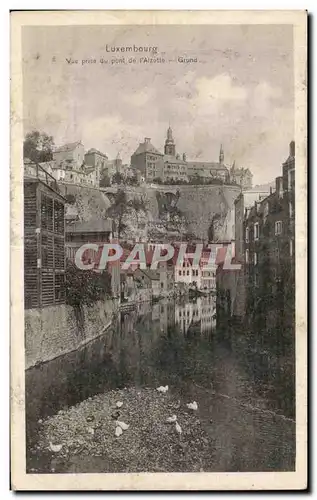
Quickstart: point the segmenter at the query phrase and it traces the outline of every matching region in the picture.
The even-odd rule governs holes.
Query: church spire
[[[222,164],[224,163],[224,156],[223,145],[221,144],[220,148],[219,159],[219,163]]]
[[[165,142],[164,150],[164,154],[166,155],[175,156],[176,152],[176,149],[173,137],[173,133],[170,124],[167,130],[167,134]]]

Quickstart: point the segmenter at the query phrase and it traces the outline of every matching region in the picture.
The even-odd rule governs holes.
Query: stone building
[[[230,180],[228,167],[224,163],[224,152],[223,147],[221,144],[219,155],[219,161],[217,162],[191,161],[187,162],[188,167],[187,172],[189,180],[193,181],[203,179],[209,180],[214,179],[218,179],[224,182],[228,182]]]
[[[58,164],[63,164],[64,162],[72,166],[74,170],[78,170],[84,162],[84,148],[83,144],[79,141],[73,143],[69,143],[56,148],[53,152],[53,160]]]
[[[151,182],[155,179],[158,178],[162,179],[163,175],[163,154],[158,151],[152,144],[150,138],[146,137],[143,143],[140,143],[137,149],[131,157],[131,165],[134,169],[140,173],[142,178],[146,181]]]
[[[240,185],[243,190],[248,190],[252,188],[253,182],[253,175],[249,169],[247,168],[242,168],[244,167],[237,168],[235,162],[233,162],[233,164],[230,170],[230,177],[231,181],[236,183],[236,184]]]
[[[255,319],[259,324],[259,328],[264,329],[269,332],[275,332],[281,336],[294,330],[295,312],[295,229],[294,225],[295,209],[295,144],[293,140],[290,144],[288,159],[284,162],[282,175],[276,178],[276,188],[264,199],[260,201],[255,201],[253,206],[245,209],[244,224],[244,275],[246,287],[246,313],[250,319]]]
[[[107,165],[108,161],[108,156],[104,153],[103,153],[93,148],[88,150],[84,157],[84,161],[86,169],[86,173],[89,177],[89,180],[93,181],[94,185],[99,186],[101,172],[103,172]]]
[[[222,183],[230,182],[230,176],[229,167],[224,164],[224,151],[221,144],[218,162],[188,161],[185,152],[181,155],[177,153],[172,128],[169,126],[167,130],[163,154],[152,145],[150,138],[145,138],[131,157],[131,167],[140,172],[146,182],[161,181],[165,183],[178,181],[182,183],[196,182],[201,184],[205,181],[217,180]]]

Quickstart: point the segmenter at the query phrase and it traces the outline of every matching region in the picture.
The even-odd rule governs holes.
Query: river
[[[103,335],[79,350],[28,370],[26,374],[26,397],[27,447],[36,440],[39,420],[55,414],[61,409],[66,409],[94,395],[113,389],[128,387],[154,387],[167,384],[178,396],[199,402],[199,418],[214,441],[214,471],[294,471],[295,463],[294,368],[294,353],[282,354],[274,349],[260,347],[255,340],[244,338],[243,332],[217,325],[216,304],[215,297],[198,297],[193,300],[161,301],[154,304],[143,303],[134,311],[120,314],[116,323]]]

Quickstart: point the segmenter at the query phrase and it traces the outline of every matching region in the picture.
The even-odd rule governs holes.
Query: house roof
[[[76,222],[66,227],[66,231],[69,233],[78,233],[101,232],[99,233],[106,232],[112,232],[112,219],[93,219],[88,221],[82,222]]]
[[[54,149],[54,152],[71,151],[75,149],[80,143],[81,145],[81,141],[76,141],[78,142],[68,143],[66,144],[61,146]]]
[[[139,144],[138,148],[137,149],[133,154],[136,155],[138,155],[146,152],[158,154],[162,156],[164,155],[158,151],[152,144],[150,141],[146,141],[144,142]]]
[[[160,278],[159,272],[154,270],[148,269],[139,269],[140,271],[141,272],[146,275],[149,279],[154,280],[159,280]]]

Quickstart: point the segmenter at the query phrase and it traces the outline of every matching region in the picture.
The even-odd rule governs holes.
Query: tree
[[[112,182],[115,184],[120,184],[124,182],[124,178],[122,174],[120,172],[116,172],[113,176],[112,178]]]
[[[99,186],[102,187],[110,187],[111,185],[110,179],[108,175],[109,174],[102,174],[101,178],[100,179]]]
[[[26,134],[23,146],[23,154],[24,158],[29,158],[33,162],[42,162],[51,161],[53,158],[53,153],[54,141],[52,136],[50,136],[44,132],[40,133],[41,132],[35,130]]]
[[[125,230],[126,226],[123,221],[124,217],[128,211],[128,207],[126,193],[121,189],[119,189],[115,196],[114,202],[111,207],[107,211],[107,216],[112,217],[117,228],[118,238],[120,238],[123,231]]]

